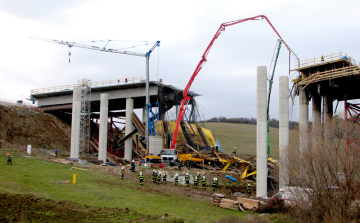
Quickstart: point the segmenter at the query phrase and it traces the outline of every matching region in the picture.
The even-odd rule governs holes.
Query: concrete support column
[[[299,110],[300,108],[299,115],[299,122],[300,140],[299,144],[300,154],[309,148],[308,130],[309,126],[309,110],[308,112],[309,102],[306,94],[306,90],[304,89],[300,86],[299,89]]]
[[[109,111],[108,104],[108,98],[109,98],[108,94],[101,94],[100,99],[100,121],[99,140],[99,147],[98,160],[102,160],[105,164],[107,157],[107,145],[108,139],[107,135],[108,131],[108,122],[107,124],[108,118],[108,109]]]
[[[321,128],[321,97],[317,91],[313,91],[312,94],[312,120],[313,140],[313,146],[315,146],[320,142],[322,137]]]
[[[145,124],[148,120],[147,115],[148,117],[147,112],[146,104],[143,108],[142,122]]]
[[[289,153],[288,149],[289,145],[289,76],[280,76],[279,81],[279,189],[289,185],[289,170],[288,172],[289,164]]]
[[[72,113],[71,134],[71,140],[70,155],[70,159],[75,159],[76,161],[79,157],[80,133],[80,127],[81,107],[81,91],[82,91],[80,87],[76,86],[73,90],[73,96]]]
[[[328,94],[324,96],[324,138],[325,138],[324,140],[327,145],[327,146],[331,146],[330,142],[331,142],[330,138],[332,137],[332,130],[331,121],[333,114],[333,100],[331,96],[331,95]]]
[[[256,166],[257,170],[256,179],[256,196],[261,197],[267,197],[267,177],[268,173],[267,166],[267,66],[258,66],[257,69],[257,142],[256,147],[257,145]]]
[[[134,104],[134,100],[131,98],[127,98],[126,101],[126,116],[125,131],[125,135],[128,135],[133,130],[133,126],[131,118],[131,116],[133,112]],[[132,152],[133,140],[131,136],[129,139],[125,141],[125,148],[124,157],[129,161],[133,160],[132,159]]]

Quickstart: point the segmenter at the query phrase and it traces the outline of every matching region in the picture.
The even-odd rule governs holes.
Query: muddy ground
[[[139,222],[156,222],[161,219],[164,222],[183,222],[182,220],[166,219],[162,219],[162,216],[157,216],[145,215],[129,209],[113,208],[91,207],[70,202],[56,201],[49,199],[44,199],[26,195],[0,194],[0,222],[111,222],[130,222],[134,221]]]

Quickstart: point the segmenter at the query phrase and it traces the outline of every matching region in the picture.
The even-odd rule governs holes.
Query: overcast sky
[[[343,51],[360,62],[360,0],[335,1],[331,0],[321,1],[287,1],[283,0],[263,1],[194,1],[133,1],[97,0],[0,0],[0,9],[1,46],[0,51],[0,100],[15,100],[28,97],[31,89],[76,84],[80,79],[85,78],[95,81],[111,80],[128,77],[145,77],[145,58],[139,57],[107,53],[78,48],[71,48],[71,63],[68,62],[69,47],[28,38],[39,37],[83,43],[96,40],[161,41],[161,46],[152,53],[150,60],[150,81],[161,77],[164,83],[181,88],[185,87],[202,55],[221,23],[261,15],[267,16],[279,33],[301,60]],[[270,66],[278,37],[265,20],[247,22],[228,27],[215,42],[208,56],[208,61],[192,85],[191,90],[202,95],[196,99],[206,119],[219,116],[232,117],[256,117],[256,66]],[[278,118],[278,79],[280,75],[289,75],[289,53],[283,45],[275,75],[270,111],[271,118]],[[107,47],[118,49],[140,43],[112,42]],[[150,45],[129,50],[142,53],[146,52],[152,47]],[[293,70],[296,60],[291,55],[290,66]],[[296,104],[294,114],[298,113]],[[292,78],[297,73],[291,73]]]

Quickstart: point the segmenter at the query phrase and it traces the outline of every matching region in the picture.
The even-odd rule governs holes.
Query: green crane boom
[[[274,63],[272,74],[269,80],[269,87],[268,96],[267,113],[267,154],[269,158],[270,156],[270,142],[269,125],[269,121],[270,119],[269,114],[269,110],[270,100],[271,92],[273,81],[273,79],[277,62],[281,46],[282,42],[281,40],[278,40],[278,47],[275,60]]]

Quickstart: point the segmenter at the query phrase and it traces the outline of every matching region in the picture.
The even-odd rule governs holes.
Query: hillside
[[[30,144],[35,148],[59,149],[65,151],[69,151],[70,139],[70,126],[53,115],[35,111],[20,107],[9,107],[0,105],[0,147],[6,147],[13,146],[18,147],[26,146]]]
[[[244,124],[231,123],[211,122],[205,122],[205,128],[211,130],[213,135],[215,139],[218,139],[221,146],[225,151],[227,153],[232,153],[234,145],[237,149],[237,154],[243,154],[256,155],[256,125]],[[278,159],[279,154],[278,150],[279,140],[279,129],[277,128],[270,127],[270,141],[271,155],[274,159]]]

